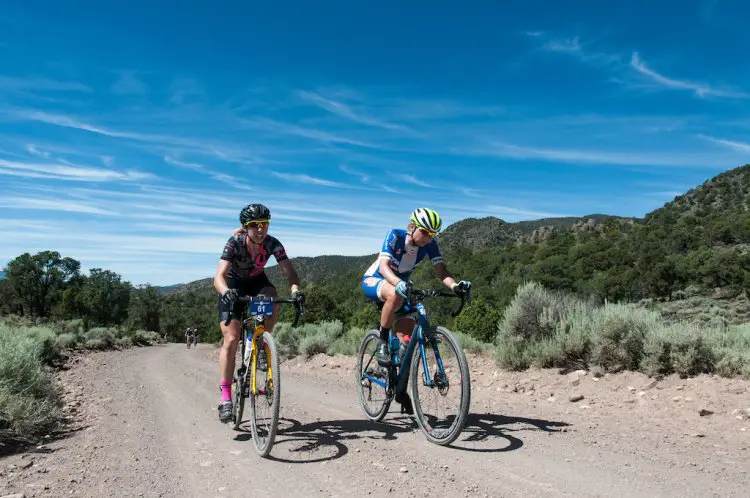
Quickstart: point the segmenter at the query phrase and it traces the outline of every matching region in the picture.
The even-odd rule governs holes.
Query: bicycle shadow
[[[413,431],[415,424],[409,419],[390,419],[388,423],[378,423],[367,420],[320,420],[305,424],[290,418],[280,418],[278,431],[272,452],[266,459],[287,463],[317,463],[341,458],[349,452],[349,448],[344,442],[359,441],[365,443],[369,440],[395,440],[398,434]],[[238,441],[251,441],[250,422],[241,424],[240,433],[234,439]]]
[[[505,452],[517,450],[524,446],[524,440],[510,433],[518,433],[526,431],[546,433],[550,434],[564,432],[564,428],[571,425],[565,422],[509,416],[494,414],[482,414],[470,413],[464,430],[457,440],[448,447],[465,451],[478,452]]]

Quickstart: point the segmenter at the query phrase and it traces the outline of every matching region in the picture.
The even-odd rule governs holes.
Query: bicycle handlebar
[[[425,298],[432,297],[452,297],[460,299],[460,303],[457,309],[451,312],[451,316],[454,317],[458,316],[461,312],[465,304],[468,294],[461,296],[459,296],[454,293],[446,292],[441,290],[427,289],[413,289],[409,287],[410,300],[415,299],[417,301],[421,301]]]
[[[303,304],[299,300],[288,298],[277,298],[269,296],[265,296],[261,299],[269,301],[273,304],[295,304],[295,316],[292,327],[296,327],[300,316],[303,312]],[[236,303],[248,303],[257,298],[259,296],[238,296],[232,304],[230,308],[230,313],[224,323],[227,327],[231,321]]]

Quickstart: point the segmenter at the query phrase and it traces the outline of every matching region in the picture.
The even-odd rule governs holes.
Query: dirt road
[[[0,459],[0,494],[23,493],[27,496],[307,496],[384,496],[393,493],[429,496],[746,496],[750,485],[749,422],[743,410],[750,407],[749,383],[709,377],[684,380],[669,378],[654,386],[643,376],[627,374],[595,379],[590,375],[570,377],[547,371],[512,373],[499,371],[486,359],[474,357],[472,414],[466,432],[448,449],[428,443],[411,420],[392,412],[382,425],[363,421],[353,381],[353,358],[292,359],[282,364],[282,427],[269,460],[255,455],[249,432],[235,432],[217,421],[218,391],[214,348],[202,344],[196,351],[176,344],[86,355],[62,375],[73,416],[82,422],[79,430],[67,438],[52,441],[33,452]],[[569,400],[574,393],[585,397],[577,403]],[[699,415],[705,404],[714,413]]]

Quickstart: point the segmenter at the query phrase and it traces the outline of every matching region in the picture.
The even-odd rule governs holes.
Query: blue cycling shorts
[[[365,296],[370,300],[375,301],[384,302],[384,299],[380,295],[380,290],[382,286],[386,281],[383,277],[365,276],[362,281],[361,286]]]

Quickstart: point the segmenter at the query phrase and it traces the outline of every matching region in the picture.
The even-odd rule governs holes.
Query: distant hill
[[[301,280],[306,284],[311,284],[323,282],[334,276],[341,276],[349,274],[362,274],[365,270],[376,258],[376,253],[366,256],[334,256],[301,257],[293,259],[294,266]],[[181,284],[159,287],[159,291],[165,294],[177,293],[208,289],[213,287],[213,277],[212,277]],[[278,287],[286,289],[285,278],[277,264],[266,269],[267,277]]]
[[[593,228],[609,220],[634,222],[635,219],[618,217],[600,214],[593,214],[588,216],[578,217],[571,217],[549,218],[511,223],[495,217],[475,218],[468,218],[455,223],[447,227],[438,239],[442,251],[448,251],[462,248],[474,251],[481,250],[489,247],[511,243],[515,244],[524,243],[539,243],[553,231],[567,229],[571,230]]]
[[[484,283],[484,291],[503,301],[507,298],[506,291],[500,289],[528,279],[535,279],[550,287],[600,295],[612,300],[641,298],[645,296],[670,298],[673,292],[695,284],[710,293],[714,288],[729,286],[735,289],[750,285],[750,171],[749,164],[718,175],[649,213],[642,219],[596,214],[579,217],[550,218],[512,223],[494,217],[468,218],[447,226],[437,239],[449,265],[456,273]],[[377,257],[375,253],[365,256],[327,256],[295,258],[294,263],[305,285],[333,283],[338,288],[354,289],[364,270]],[[165,293],[185,292],[195,289],[211,289],[212,281],[209,278],[161,289]],[[269,278],[281,288],[287,287],[278,266],[268,268]],[[430,268],[420,268],[414,277],[423,278],[431,274]]]
[[[0,271],[0,279],[4,279],[5,277],[5,273],[2,271]]]

